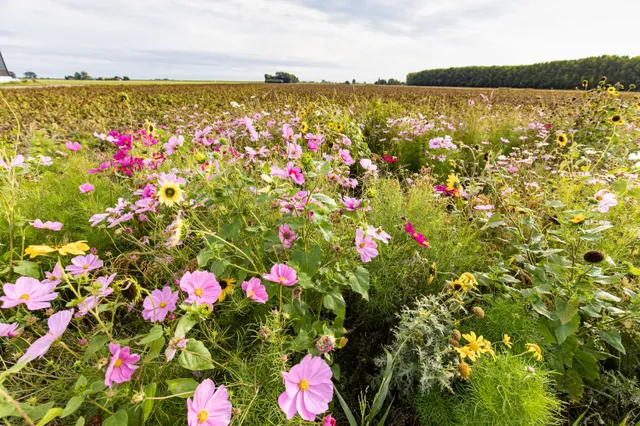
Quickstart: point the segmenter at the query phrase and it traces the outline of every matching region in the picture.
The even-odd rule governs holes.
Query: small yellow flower
[[[624,125],[624,121],[620,115],[613,115],[610,120],[613,125],[615,125],[619,126]]]
[[[464,272],[459,278],[460,281],[464,283],[468,286],[474,289],[477,289],[477,281],[475,277],[470,273],[468,272]]]
[[[437,263],[433,262],[430,268],[428,282],[430,284],[434,281],[436,270],[436,264]]]
[[[556,140],[559,146],[563,147],[567,145],[568,139],[566,134],[564,133],[559,133],[556,138]]]
[[[538,361],[543,361],[543,356],[542,356],[540,347],[536,344],[530,343],[528,343],[524,346],[526,346],[527,352],[531,352],[534,359]]]
[[[454,174],[450,174],[446,182],[446,188],[449,192],[450,191],[456,190],[460,183],[459,178]]]
[[[340,349],[342,349],[347,344],[349,339],[346,337],[344,336],[339,339],[337,347]]]
[[[580,213],[576,214],[575,214],[571,220],[570,218],[570,222],[577,224],[584,222],[585,218],[584,214]]]
[[[56,249],[46,245],[31,245],[25,249],[25,254],[29,254],[30,258],[34,258],[38,256],[47,254],[56,251]]]
[[[336,131],[341,132],[343,131],[344,127],[340,122],[338,125],[337,123],[335,127]]]
[[[490,341],[486,340],[484,341],[485,345],[485,349],[486,353],[492,356],[495,361],[496,358],[495,353],[493,349],[492,344]]]
[[[227,278],[223,279],[220,279],[221,293],[218,299],[218,303],[224,301],[227,295],[233,293],[236,281],[236,279],[232,278]]]
[[[471,331],[471,332],[467,334],[463,334],[462,337],[468,342],[468,346],[473,352],[482,353],[485,346],[485,342],[483,336],[476,336],[475,332]]]
[[[471,371],[471,369],[469,365],[465,362],[464,361],[460,361],[458,365],[458,375],[464,379],[468,379],[470,375]]]
[[[307,115],[307,111],[305,110],[301,110],[299,114],[300,117],[305,117]]]
[[[169,207],[170,207],[174,204],[182,202],[184,192],[176,182],[166,181],[162,186],[158,192],[158,198],[161,203]]]
[[[477,358],[477,354],[468,346],[462,346],[464,347],[455,348],[455,351],[459,354],[461,359],[463,360],[468,357],[471,361],[475,362]]]
[[[611,95],[612,96],[618,96],[619,94],[614,86],[611,86],[607,88],[607,94]]]
[[[302,133],[306,133],[308,130],[308,125],[305,120],[301,123],[301,125],[300,129]]]
[[[502,339],[503,344],[505,344],[508,348],[512,348],[511,338],[508,334],[504,334],[503,337],[503,341]]]
[[[78,242],[70,243],[65,245],[59,246],[37,245],[31,245],[25,249],[25,254],[28,254],[31,259],[41,255],[45,255],[53,252],[57,252],[63,256],[68,254],[77,255],[84,255],[86,251],[91,248],[86,244],[86,241],[76,241]]]

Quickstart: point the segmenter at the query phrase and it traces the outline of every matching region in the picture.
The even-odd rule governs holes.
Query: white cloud
[[[8,66],[18,73],[30,70],[44,76],[61,76],[85,69],[93,76],[128,75],[133,78],[167,78],[238,80],[260,80],[263,74],[280,70],[292,72],[305,80],[346,80],[373,81],[378,77],[403,79],[408,72],[429,68],[468,65],[517,64],[607,54],[640,55],[640,46],[636,41],[636,17],[640,12],[640,2],[613,0],[605,4],[590,0],[370,0],[121,0],[0,0],[0,46]]]

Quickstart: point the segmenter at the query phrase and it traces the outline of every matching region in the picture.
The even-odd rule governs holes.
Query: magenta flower
[[[146,297],[143,303],[143,309],[142,314],[143,318],[152,322],[163,322],[168,313],[174,311],[176,308],[176,304],[179,294],[178,292],[171,292],[171,287],[166,286],[161,290],[156,289],[152,291],[150,295]]]
[[[82,148],[81,144],[77,142],[75,142],[67,141],[65,144],[66,148],[71,151],[80,151]]]
[[[297,279],[297,275],[296,271],[292,268],[284,264],[277,264],[272,266],[269,274],[264,274],[262,277],[270,281],[287,286],[291,286],[298,282]]]
[[[79,186],[79,189],[80,193],[89,193],[93,191],[94,191],[95,187],[91,184],[87,182],[85,182]]]
[[[58,293],[53,292],[57,284],[50,283],[44,284],[36,279],[29,277],[21,277],[17,279],[15,284],[6,283],[3,287],[3,292],[6,294],[0,300],[4,302],[2,308],[7,309],[21,304],[25,304],[29,310],[37,310],[51,307],[50,301],[57,298]]]
[[[52,283],[56,285],[60,283],[63,276],[64,272],[62,268],[59,263],[56,263],[56,264],[52,272],[45,272],[46,278],[47,279],[42,281],[43,284],[50,284]]]
[[[391,236],[387,233],[380,227],[376,228],[368,224],[366,234],[386,244],[391,240]]]
[[[259,303],[266,303],[268,299],[268,295],[265,287],[261,283],[259,278],[254,277],[247,281],[243,282],[241,286],[243,290],[245,290],[247,297]]]
[[[339,155],[343,162],[347,165],[351,165],[355,163],[355,160],[352,158],[348,149],[340,149],[339,151]]]
[[[346,210],[350,211],[354,211],[361,207],[361,200],[349,197],[344,196],[342,200],[340,200],[343,205],[345,206]]]
[[[45,229],[55,231],[60,231],[63,226],[63,224],[59,222],[55,222],[47,221],[43,223],[40,219],[36,219],[35,221],[31,222],[30,221],[30,225],[37,229]]]
[[[188,426],[226,426],[230,423],[232,411],[232,404],[228,401],[229,397],[228,392],[224,385],[219,386],[217,391],[214,382],[210,379],[205,379],[202,383],[197,386],[193,399],[187,398],[188,420]]]
[[[357,250],[361,257],[362,261],[366,263],[370,261],[378,255],[377,244],[373,240],[371,236],[365,236],[364,231],[360,228],[356,229],[355,245]]]
[[[288,249],[292,247],[293,243],[298,236],[291,229],[288,224],[283,224],[278,228],[279,234],[279,238],[284,247]]]
[[[337,424],[336,420],[329,414],[330,415],[325,416],[322,423],[322,426],[336,426]]]
[[[76,278],[88,272],[99,268],[103,266],[103,261],[98,258],[100,257],[90,254],[86,256],[78,256],[74,257],[71,261],[73,265],[69,265],[64,269]]]
[[[131,380],[131,378],[135,370],[140,367],[133,365],[139,361],[140,356],[136,354],[130,354],[130,347],[126,346],[122,348],[118,344],[110,343],[109,348],[112,356],[105,375],[105,386],[111,388],[113,383],[123,383]]]
[[[275,166],[271,166],[271,175],[274,176],[279,177],[282,179],[286,179],[289,177],[297,184],[302,184],[306,181],[299,166],[295,166],[293,162],[289,162],[284,170]]]
[[[202,271],[195,271],[192,273],[187,271],[180,280],[180,287],[183,291],[187,292],[189,296],[185,301],[187,303],[205,304],[211,307],[218,299],[221,293],[221,287],[217,281],[215,276],[213,273]]]
[[[8,337],[12,338],[18,335],[19,331],[17,331],[18,323],[7,324],[1,323],[0,324],[0,337]]]
[[[316,416],[328,410],[328,404],[332,399],[333,395],[332,372],[330,368],[322,358],[307,354],[300,363],[295,366],[288,372],[282,372],[285,383],[285,391],[280,396],[278,400],[279,407],[285,414],[289,421],[295,416],[296,412],[306,421],[314,421]]]
[[[28,349],[25,353],[17,362],[28,362],[32,360],[40,358],[46,354],[53,343],[64,334],[73,315],[73,309],[62,311],[53,314],[48,320],[49,329],[48,333],[36,340]]]
[[[408,222],[405,226],[405,231],[410,234],[413,239],[421,245],[426,248],[430,248],[429,247],[428,239],[422,234],[418,233],[415,231],[411,222]]]

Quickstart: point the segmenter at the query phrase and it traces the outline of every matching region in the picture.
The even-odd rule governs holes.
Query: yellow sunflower
[[[306,133],[308,130],[308,124],[304,120],[301,124],[301,128],[300,128],[302,133]]]
[[[619,126],[624,124],[624,121],[620,115],[614,115],[610,120],[612,124]]]
[[[337,123],[335,127],[336,131],[341,132],[343,131],[344,127],[341,123]]]
[[[219,283],[221,287],[221,293],[218,299],[218,303],[224,301],[227,295],[233,293],[236,281],[236,279],[232,278],[225,278],[219,280]]]
[[[161,203],[169,207],[173,205],[181,202],[183,198],[184,192],[180,187],[178,183],[169,181],[165,181],[158,192],[158,198]]]
[[[305,110],[301,110],[299,114],[300,117],[305,117],[307,115],[307,111]]]
[[[563,147],[566,146],[566,145],[568,141],[567,135],[564,133],[559,133],[556,138],[556,140],[559,146]]]
[[[615,87],[613,86],[611,86],[607,88],[607,94],[611,95],[612,96],[618,96],[619,94]]]
[[[450,174],[447,179],[446,184],[446,188],[448,191],[452,191],[457,189],[457,188],[460,184],[459,178],[454,174]]]

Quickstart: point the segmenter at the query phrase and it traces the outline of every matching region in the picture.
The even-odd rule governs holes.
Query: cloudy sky
[[[0,0],[0,48],[10,70],[20,75],[25,71],[34,71],[40,76],[58,77],[83,70],[94,76],[127,75],[132,78],[158,78],[224,80],[260,80],[264,74],[281,70],[295,73],[302,80],[373,81],[379,77],[405,79],[407,73],[429,68],[469,65],[520,64],[607,54],[640,55],[638,24],[640,1],[636,0],[365,0]]]

